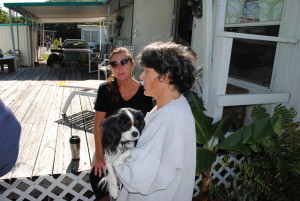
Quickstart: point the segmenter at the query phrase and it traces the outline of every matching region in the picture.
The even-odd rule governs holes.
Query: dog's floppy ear
[[[108,151],[112,153],[116,151],[121,138],[121,130],[119,124],[119,117],[115,115],[113,115],[109,117],[102,121],[101,126],[100,124],[102,131],[102,143],[103,149]]]

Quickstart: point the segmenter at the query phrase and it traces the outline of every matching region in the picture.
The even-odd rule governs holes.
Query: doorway
[[[174,25],[175,23],[174,30],[174,42],[176,42],[183,45],[190,46],[191,46],[192,31],[193,21],[192,9],[188,5],[186,0],[176,0],[175,3],[175,8],[174,12],[175,20]]]

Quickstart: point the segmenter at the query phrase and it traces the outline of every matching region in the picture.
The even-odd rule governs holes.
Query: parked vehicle
[[[93,52],[86,41],[78,39],[67,39],[63,42],[62,46],[63,60],[64,64],[69,63],[88,63],[88,54]]]
[[[92,51],[89,46],[87,42],[83,40],[77,39],[66,39],[63,43],[62,47],[62,51],[65,52],[82,52],[91,53]]]

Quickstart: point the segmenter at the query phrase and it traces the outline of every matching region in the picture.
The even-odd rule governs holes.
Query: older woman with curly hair
[[[196,60],[195,55],[190,48],[171,42],[164,43],[160,42],[155,42],[143,48],[139,55],[141,64],[144,70],[139,77],[144,81],[144,95],[152,97],[156,99],[156,105],[145,117],[146,125],[135,149],[132,150],[132,155],[125,163],[115,166],[116,171],[123,185],[123,187],[117,201],[152,201],[156,200],[165,201],[191,201],[192,199],[195,175],[196,159],[196,139],[194,118],[190,107],[186,99],[183,94],[191,88],[195,80],[195,66]]]

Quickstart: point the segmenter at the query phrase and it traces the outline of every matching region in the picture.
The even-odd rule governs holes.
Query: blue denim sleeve
[[[1,99],[0,100],[0,160],[0,177],[4,175],[10,171],[15,164],[18,156],[19,148],[19,143],[21,130],[21,126],[17,119],[10,109],[5,106]]]

